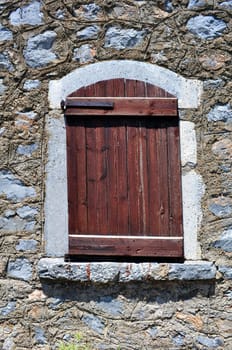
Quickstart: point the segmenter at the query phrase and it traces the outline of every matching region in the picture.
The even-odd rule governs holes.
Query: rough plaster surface
[[[82,68],[79,68],[70,73],[59,80],[50,81],[49,88],[49,99],[51,109],[60,108],[60,104],[61,100],[66,98],[66,96],[77,89],[105,79],[124,78],[146,81],[152,84],[157,85],[174,95],[178,98],[179,108],[197,108],[200,103],[200,99],[202,91],[202,82],[192,79],[187,79],[165,68],[163,68],[153,64],[135,61],[126,60],[120,61],[122,60],[113,61],[108,61],[91,64]]]

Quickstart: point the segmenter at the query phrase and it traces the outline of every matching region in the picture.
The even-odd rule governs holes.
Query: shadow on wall
[[[75,301],[79,303],[99,302],[103,300],[110,304],[110,301],[114,300],[120,296],[128,303],[136,301],[144,301],[151,304],[165,304],[171,302],[185,301],[197,297],[209,298],[215,294],[215,281],[194,281],[182,282],[178,281],[166,282],[168,281],[148,282],[118,283],[100,284],[65,282],[60,281],[54,282],[55,281],[49,282],[42,279],[42,287],[44,294],[50,297],[58,299],[62,302]]]

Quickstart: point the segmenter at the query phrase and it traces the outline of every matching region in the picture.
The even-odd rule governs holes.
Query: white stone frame
[[[201,96],[203,88],[201,82],[197,80],[187,79],[167,69],[148,63],[126,60],[119,60],[117,61],[106,61],[89,65],[79,68],[58,80],[51,81],[49,85],[49,101],[51,111],[47,117],[46,126],[49,137],[48,146],[48,161],[46,167],[46,186],[45,209],[45,246],[47,256],[58,257],[68,253],[68,222],[67,189],[66,160],[66,136],[63,113],[60,108],[60,104],[61,100],[66,98],[70,93],[84,86],[90,85],[102,80],[117,78],[135,79],[143,81],[159,86],[177,97],[179,110],[184,109],[194,109],[200,107]],[[202,217],[201,204],[201,199],[204,192],[204,185],[201,177],[193,168],[197,163],[197,149],[194,123],[187,121],[180,121],[180,128],[181,152],[181,162],[182,166],[191,165],[191,167],[186,167],[182,175],[183,218],[184,230],[184,255],[187,260],[196,260],[201,258],[197,237],[201,222]]]

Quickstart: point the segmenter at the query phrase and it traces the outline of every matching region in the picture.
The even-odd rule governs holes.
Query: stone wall
[[[232,324],[230,311],[232,296],[231,284],[232,274],[231,259],[232,245],[232,185],[231,166],[232,146],[231,135],[232,127],[231,90],[231,23],[232,1],[208,0],[138,1],[134,0],[116,1],[105,0],[99,1],[44,0],[20,1],[0,0],[0,100],[1,108],[0,209],[1,248],[0,271],[0,347],[4,350],[57,349],[60,340],[71,341],[73,335],[78,332],[82,334],[83,341],[88,340],[92,349],[122,349],[126,350],[157,349],[231,349]],[[49,111],[48,90],[49,82],[63,77],[77,68],[91,63],[121,59],[134,60],[152,63],[170,70],[186,78],[200,80],[204,87],[200,108],[181,110],[181,119],[195,123],[197,142],[197,164],[186,164],[186,170],[193,169],[202,176],[205,186],[205,192],[202,202],[203,220],[198,236],[202,259],[215,264],[216,278],[212,275],[212,268],[191,274],[182,267],[162,265],[157,273],[159,277],[141,278],[141,270],[136,278],[127,279],[95,280],[87,277],[77,280],[62,276],[59,263],[53,272],[58,278],[52,278],[52,273],[47,275],[38,263],[40,259],[45,257],[44,231],[45,166],[47,158],[47,145],[49,138],[45,125]],[[64,265],[67,271],[72,271],[72,265]]]

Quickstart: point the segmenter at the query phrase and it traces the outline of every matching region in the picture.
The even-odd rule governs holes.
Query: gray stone
[[[113,282],[122,282],[143,281],[168,280],[173,280],[177,279],[184,280],[210,280],[215,278],[216,270],[215,266],[211,263],[206,262],[186,264],[174,264],[142,263],[122,263],[112,262],[90,263],[70,263],[64,262],[62,258],[44,258],[39,261],[38,266],[38,272],[41,279],[60,280],[80,282],[106,283]]]
[[[3,52],[4,53],[0,53],[0,70],[3,70],[12,71],[14,68],[11,62],[10,61],[7,53]]]
[[[169,275],[169,279],[172,280],[205,280],[214,279],[216,276],[216,269],[213,263],[203,262],[205,263],[195,264],[171,264],[170,266]]]
[[[12,338],[10,336],[8,339],[7,337],[4,341],[3,345],[2,350],[16,350],[16,347],[14,342]]]
[[[83,40],[97,38],[99,30],[100,30],[99,26],[95,25],[93,26],[89,26],[81,30],[76,33],[78,39]]]
[[[214,338],[210,338],[205,336],[200,335],[197,337],[197,341],[201,344],[210,348],[216,348],[220,346],[223,346],[224,343],[222,339],[218,337]]]
[[[189,0],[189,3],[187,8],[190,9],[196,10],[205,8],[206,7],[210,5],[213,5],[213,0],[209,1],[211,0]]]
[[[230,229],[224,231],[221,236],[220,239],[214,242],[213,245],[215,248],[219,248],[225,251],[226,252],[232,252],[232,228],[228,228]]]
[[[4,135],[4,134],[6,131],[7,130],[6,127],[1,127],[0,130],[0,136]]]
[[[209,206],[209,209],[215,216],[220,217],[225,217],[231,214],[232,212],[232,203],[230,200],[230,199],[225,198],[221,197],[223,198],[217,198],[214,200],[212,202]]]
[[[211,79],[210,80],[206,80],[204,83],[204,89],[216,89],[225,85],[225,82],[221,79],[214,79],[216,80]]]
[[[208,119],[208,121],[219,121],[228,122],[232,122],[232,110],[230,105],[229,103],[225,105],[217,105],[209,112],[207,117]]]
[[[65,13],[62,9],[58,9],[56,12],[55,16],[57,19],[61,19],[61,20],[65,18]]]
[[[6,89],[6,87],[3,83],[3,79],[0,79],[0,95],[3,95]]]
[[[31,129],[31,128],[33,125],[32,121],[38,119],[38,114],[37,114],[32,111],[30,112],[18,112],[17,115],[15,122],[15,126],[20,129],[24,130],[25,129]]]
[[[184,344],[184,335],[180,334],[179,334],[174,337],[173,338],[173,343],[177,346],[183,346]]]
[[[40,11],[41,5],[40,1],[32,1],[29,5],[21,7],[14,11],[10,14],[10,23],[15,26],[17,26],[25,24],[34,25],[38,25],[43,23],[43,15]]]
[[[0,24],[0,41],[3,41],[12,40],[13,38],[12,32],[8,29],[6,27],[2,26],[1,22]]]
[[[38,248],[37,247],[38,242],[36,240],[32,239],[28,240],[22,239],[21,238],[16,246],[16,250],[19,251],[34,251]]]
[[[86,325],[97,333],[99,334],[103,334],[104,330],[104,324],[100,318],[94,315],[88,314],[87,314],[83,316],[82,320]]]
[[[50,308],[54,310],[58,308],[59,306],[63,301],[62,299],[58,298],[51,298],[50,301],[51,301],[49,305],[49,309]]]
[[[101,298],[97,305],[100,308],[104,311],[114,316],[117,316],[123,314],[123,307],[124,309],[123,303],[118,300],[113,299],[111,296],[105,296]]]
[[[7,272],[8,277],[10,277],[26,281],[28,281],[31,279],[32,275],[32,265],[27,258],[19,258],[14,261],[10,261],[8,265]]]
[[[172,0],[165,0],[164,3],[164,10],[170,13],[174,10],[173,9]]]
[[[41,83],[40,82],[40,81],[36,79],[37,80],[26,80],[23,86],[24,90],[29,91],[33,89],[35,89],[39,87]]]
[[[225,1],[219,4],[218,6],[223,9],[228,10],[232,10],[232,0],[229,0]]]
[[[5,306],[0,308],[0,315],[5,316],[6,316],[15,310],[16,306],[16,302],[12,301],[10,302]]]
[[[35,189],[33,187],[27,186],[19,179],[13,175],[14,174],[9,171],[5,170],[1,170],[0,173],[0,194],[6,195],[7,199],[8,199],[13,202],[19,202],[24,199],[30,197],[35,197],[36,195]]]
[[[38,214],[38,210],[36,208],[32,208],[32,207],[26,205],[26,206],[21,207],[17,209],[17,214],[21,217],[19,218],[26,219],[32,219]]]
[[[105,38],[105,45],[103,46],[107,47],[105,48],[112,47],[118,50],[119,50],[127,48],[132,48],[139,44],[143,39],[145,37],[146,33],[144,30],[140,31],[133,29],[123,29],[116,27],[112,27],[107,30]]]
[[[232,300],[232,290],[228,290],[230,291],[225,292],[225,296],[230,300]]]
[[[35,327],[35,337],[36,343],[41,344],[46,344],[47,340],[46,342],[45,331],[40,327]]]
[[[57,35],[54,31],[47,31],[43,33],[30,38],[28,41],[26,49],[24,51],[24,55],[26,62],[30,67],[35,68],[41,67],[45,66],[57,58],[56,54],[52,52],[52,46]]]
[[[16,216],[17,217],[8,217],[10,218],[4,217],[0,217],[0,228],[5,231],[13,233],[14,232],[27,231],[31,231],[34,229],[35,223],[34,221],[28,222]]]
[[[84,13],[84,17],[88,19],[95,19],[98,15],[98,14],[101,10],[101,8],[97,5],[95,3],[91,3],[83,6]]]
[[[223,274],[225,279],[227,279],[231,280],[232,278],[232,267],[228,266],[219,266],[218,270]]]
[[[19,145],[16,151],[18,154],[27,156],[31,156],[34,151],[38,149],[38,144],[34,143],[35,144],[25,145]]]
[[[74,60],[79,62],[83,64],[84,63],[90,62],[93,61],[95,54],[95,50],[92,49],[89,44],[85,44],[80,47],[74,50],[73,60],[74,58]]]
[[[155,338],[158,332],[157,326],[156,328],[155,326],[150,328],[149,327],[148,332],[152,338]]]
[[[4,216],[7,218],[11,217],[16,215],[16,212],[13,210],[7,210],[4,212]]]
[[[222,20],[217,19],[212,16],[206,16],[200,15],[190,19],[187,23],[187,27],[190,32],[199,37],[202,39],[213,39],[220,36],[222,33],[227,27],[226,23]]]

